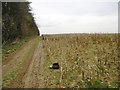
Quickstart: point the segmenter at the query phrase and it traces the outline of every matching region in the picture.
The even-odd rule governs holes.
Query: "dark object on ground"
[[[45,40],[44,36],[42,34],[42,40]]]
[[[50,69],[59,69],[59,64],[57,63],[52,63],[54,64],[50,65]]]

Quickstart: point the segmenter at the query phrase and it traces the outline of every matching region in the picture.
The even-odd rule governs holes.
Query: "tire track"
[[[40,77],[41,79],[41,69],[42,71],[41,66],[42,68],[41,64],[42,50],[42,42],[40,41],[37,48],[36,49],[36,50],[33,56],[32,61],[30,65],[28,70],[23,78],[22,83],[23,81],[24,86],[23,84],[24,88],[38,88],[39,86],[40,81],[41,83]]]

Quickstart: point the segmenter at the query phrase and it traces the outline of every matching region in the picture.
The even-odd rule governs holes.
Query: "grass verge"
[[[18,50],[26,43],[30,40],[31,40],[32,37],[23,37],[25,38],[17,39],[14,41],[10,43],[3,44],[2,47],[2,60],[4,63],[6,59],[7,61],[8,56],[15,52],[17,50]]]

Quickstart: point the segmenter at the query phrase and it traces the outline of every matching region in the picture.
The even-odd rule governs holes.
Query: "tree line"
[[[32,12],[31,14],[30,3],[28,2],[2,2],[2,43],[10,42],[14,41],[17,38],[27,37],[39,35],[39,31],[34,19]]]

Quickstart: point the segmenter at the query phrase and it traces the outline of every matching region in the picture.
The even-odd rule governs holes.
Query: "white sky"
[[[80,0],[35,0],[29,0],[31,3],[32,1],[31,6],[34,14],[35,20],[39,28],[41,34],[45,34],[66,33],[103,33],[117,33],[118,31],[118,0]]]

